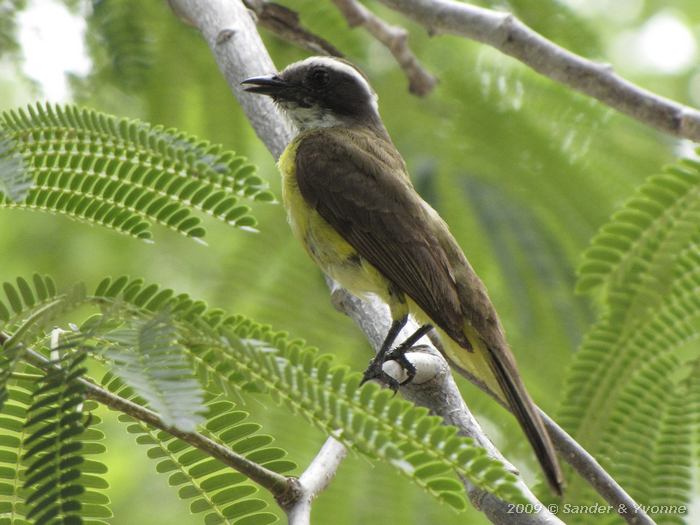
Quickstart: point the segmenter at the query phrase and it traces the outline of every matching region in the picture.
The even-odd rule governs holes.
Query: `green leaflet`
[[[70,105],[37,105],[0,114],[0,166],[10,166],[2,180],[0,207],[31,209],[63,214],[75,219],[95,223],[138,238],[148,239],[152,237],[151,225],[155,222],[189,237],[200,238],[207,234],[201,223],[203,213],[243,229],[256,225],[248,207],[239,200],[274,201],[261,178],[255,174],[255,168],[233,152],[222,152],[220,147],[176,131],[134,120],[116,117]],[[30,189],[26,187],[26,180],[34,181]]]

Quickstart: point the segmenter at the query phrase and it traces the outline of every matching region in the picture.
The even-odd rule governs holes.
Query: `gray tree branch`
[[[597,99],[612,108],[658,130],[700,143],[700,111],[673,101],[646,90],[617,75],[609,64],[596,63],[573,53],[553,43],[531,29],[509,13],[498,12],[453,0],[379,0],[384,4],[412,19],[425,27],[433,34],[445,33],[466,37],[489,45],[515,58],[541,74]]]
[[[289,8],[276,3],[263,0],[244,0],[245,5],[256,15],[256,20],[258,24],[285,40],[319,55],[329,55],[343,57],[342,53],[329,42],[305,28],[302,24],[297,13]]]
[[[246,93],[241,89],[240,81],[248,77],[276,71],[251,19],[242,3],[235,0],[168,0],[177,13],[198,28],[211,49],[222,72],[256,132],[276,159],[292,137],[292,128],[286,119],[268,99]],[[425,383],[405,386],[401,390],[403,394],[440,415],[449,423],[458,426],[463,434],[473,437],[498,458],[502,457],[481,430],[466,406],[449,372],[449,368],[438,352],[435,356],[442,360],[439,373]],[[566,451],[563,457],[609,502],[616,507],[634,502],[595,461],[583,448],[570,438],[570,442],[562,438],[567,434],[550,419],[546,417],[555,445],[561,451]],[[360,301],[341,289],[335,289],[332,294],[333,304],[357,323],[375,347],[384,336],[390,321],[388,311],[380,303]],[[560,523],[557,519],[532,496],[532,503],[541,511],[536,514],[510,514],[506,503],[488,494],[468,486],[469,498],[495,523],[509,524]],[[630,523],[652,525],[653,521],[641,510],[634,512],[636,505],[628,505],[629,513],[622,516]],[[597,479],[608,480],[603,484],[597,483]]]
[[[287,514],[289,525],[310,525],[311,505],[314,499],[329,485],[342,461],[346,457],[347,451],[345,447],[333,437],[329,437],[324,444],[319,452],[299,478],[298,483],[299,492],[289,506],[282,505]]]

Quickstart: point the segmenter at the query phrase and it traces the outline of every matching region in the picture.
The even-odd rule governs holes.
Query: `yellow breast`
[[[303,138],[302,133],[292,141],[279,158],[278,165],[283,181],[282,190],[283,202],[287,212],[288,221],[295,237],[300,241],[316,264],[328,275],[356,295],[363,295],[368,292],[377,294],[382,297],[386,295],[387,281],[379,272],[359,255],[354,248],[321,217],[318,212],[308,205],[301,194],[297,183],[295,158],[298,146]]]

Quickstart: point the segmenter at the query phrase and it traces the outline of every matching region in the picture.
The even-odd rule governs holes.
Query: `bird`
[[[445,221],[417,192],[411,182],[406,164],[390,137],[378,110],[378,97],[365,74],[351,62],[336,57],[314,56],[291,64],[279,72],[248,78],[241,83],[249,93],[269,96],[294,123],[298,131],[277,161],[282,177],[282,197],[292,232],[323,272],[358,298],[373,294],[387,304],[393,321],[379,350],[363,375],[363,382],[376,378],[396,390],[399,384],[381,368],[386,361],[395,360],[405,369],[408,383],[417,371],[404,354],[422,337],[434,329],[439,336],[441,353],[457,371],[478,379],[512,411],[530,443],[552,490],[561,496],[565,484],[552,441],[518,371],[515,358],[507,342],[501,322],[483,284],[468,261]],[[411,315],[420,327],[397,347],[394,343]]]

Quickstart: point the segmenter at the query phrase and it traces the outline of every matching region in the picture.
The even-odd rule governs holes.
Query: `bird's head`
[[[342,59],[327,57],[311,57],[289,65],[283,71],[271,75],[248,78],[242,82],[246,91],[270,96],[288,115],[301,130],[361,124],[381,126],[377,105],[377,96],[363,73],[352,64]]]

